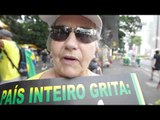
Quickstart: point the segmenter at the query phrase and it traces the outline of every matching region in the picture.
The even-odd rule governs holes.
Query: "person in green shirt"
[[[26,60],[27,64],[28,74],[28,78],[29,78],[35,75],[36,73],[36,68],[34,63],[35,57],[34,53],[29,49],[25,49]]]

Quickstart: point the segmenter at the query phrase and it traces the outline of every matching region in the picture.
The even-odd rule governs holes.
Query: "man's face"
[[[60,76],[69,77],[86,76],[88,71],[88,66],[92,58],[94,57],[96,49],[96,41],[89,43],[84,43],[78,40],[77,39],[74,32],[72,31],[69,35],[66,40],[62,41],[58,41],[52,40],[51,43],[51,54],[53,58],[54,65],[54,69]],[[73,16],[63,15],[65,16],[60,16],[57,20],[55,26],[65,26],[73,28],[81,27],[88,28],[95,28],[95,24],[94,24],[89,20],[86,18],[82,16]]]

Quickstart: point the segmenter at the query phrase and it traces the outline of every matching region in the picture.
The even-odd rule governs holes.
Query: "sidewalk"
[[[142,59],[141,62],[141,67],[139,67],[147,72],[149,72],[150,75],[151,73],[151,69],[152,71],[151,64],[151,60],[147,59]],[[154,77],[158,77],[159,79],[160,76],[160,72],[159,74],[160,71],[156,71],[154,73]]]
[[[150,79],[151,74],[150,63],[149,65],[150,61],[148,60],[142,60],[141,63],[141,67],[131,66],[129,66],[123,65],[123,63],[121,59],[118,59],[114,60],[112,65],[108,68],[104,68],[104,74],[110,74],[115,75],[123,73],[124,75],[124,73],[128,74],[132,73],[136,73],[140,84],[141,86],[141,88],[145,97],[145,98],[147,105],[160,105],[160,90],[157,89],[157,86],[159,81],[159,77],[157,73],[155,72],[154,78],[152,82]]]

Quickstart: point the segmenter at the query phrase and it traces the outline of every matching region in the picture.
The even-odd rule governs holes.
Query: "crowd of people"
[[[39,17],[45,22],[46,22],[51,29],[46,43],[46,48],[41,51],[39,55],[42,63],[41,68],[42,72],[37,73],[36,69],[37,65],[36,57],[34,53],[31,48],[27,48],[25,53],[26,57],[28,75],[26,78],[22,78],[21,74],[17,70],[19,64],[20,58],[19,47],[17,43],[13,40],[13,36],[11,32],[5,29],[1,29],[0,32],[0,84],[12,81],[29,80],[33,80],[37,79],[39,80],[43,79],[60,78],[69,78],[69,79],[78,77],[93,76],[102,76],[103,74],[101,66],[98,61],[97,53],[99,50],[99,41],[101,38],[101,33],[103,25],[102,21],[99,15],[40,15]],[[158,50],[153,57],[152,71],[151,76],[151,80],[153,80],[153,75],[155,70],[160,71],[160,55]],[[133,65],[137,64],[136,63],[136,55],[133,51],[130,54],[131,61],[129,62]],[[47,67],[48,62],[52,63],[52,67]],[[160,86],[160,81],[159,84]],[[159,90],[159,85],[158,88]]]
[[[82,76],[92,76],[103,75],[101,67],[98,63],[97,59],[96,54],[99,49],[99,41],[101,38],[101,33],[103,24],[100,16],[96,15],[38,15],[42,20],[47,23],[51,30],[49,34],[48,39],[46,43],[46,49],[44,49],[40,52],[40,56],[42,63],[41,68],[42,72],[37,74],[35,69],[37,63],[36,62],[34,54],[30,54],[28,60],[32,61],[27,63],[31,64],[33,62],[34,66],[27,71],[32,71],[32,74],[29,75],[27,79],[39,79],[59,77],[72,78]],[[0,32],[0,73],[1,81],[5,82],[10,81],[20,80],[22,79],[16,68],[12,65],[10,61],[4,53],[4,49],[10,58],[13,62],[16,67],[18,67],[19,59],[20,61],[20,56],[18,50],[17,43],[12,40],[13,35],[10,31],[3,29]],[[153,78],[153,74],[155,70],[160,70],[160,60],[159,53],[157,50],[153,58],[153,63],[151,77],[151,81]],[[131,57],[131,64],[135,64],[136,59],[136,55],[132,52]],[[47,63],[49,58],[53,66],[52,68],[48,68]],[[29,47],[27,51],[33,52]]]

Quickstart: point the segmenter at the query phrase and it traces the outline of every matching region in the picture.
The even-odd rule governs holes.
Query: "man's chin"
[[[81,75],[79,73],[71,72],[67,71],[69,72],[65,72],[64,75],[65,77],[70,78],[80,77]]]
[[[77,74],[66,74],[65,76],[68,78],[72,78],[79,77],[81,75]]]
[[[68,78],[80,77],[81,75],[81,71],[78,69],[74,69],[76,68],[72,69],[74,68],[70,68],[66,69],[63,69],[63,73],[62,71],[63,75],[64,76]]]

